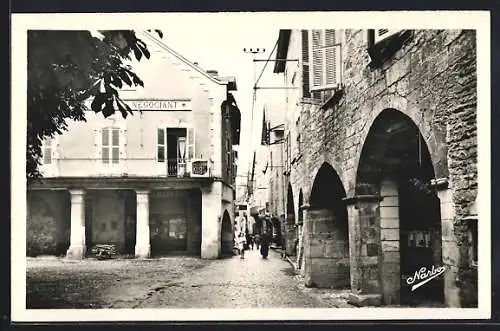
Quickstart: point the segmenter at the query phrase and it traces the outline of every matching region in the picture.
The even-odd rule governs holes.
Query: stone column
[[[305,267],[304,262],[304,228],[305,230],[304,224],[306,224],[306,219],[308,219],[308,212],[309,206],[310,205],[306,204],[302,206],[299,206],[299,212],[302,212],[302,223],[298,225],[298,237],[297,260],[297,266],[300,270],[300,274],[304,276],[304,271]]]
[[[433,187],[437,190],[437,194],[440,201],[440,206],[442,238],[442,257],[443,265],[446,269],[444,273],[444,291],[445,303],[447,307],[461,307],[460,298],[460,290],[457,284],[458,274],[458,268],[460,261],[460,254],[456,239],[454,232],[454,219],[455,215],[452,197],[453,193],[452,189],[448,188],[448,182],[446,178],[443,178],[432,181]]]
[[[77,190],[70,190],[71,200],[71,223],[70,242],[70,246],[67,252],[66,257],[72,259],[80,259],[84,258],[86,249],[85,238],[85,191],[81,189]]]
[[[380,268],[381,278],[382,294],[383,302],[387,305],[395,305],[400,304],[401,277],[400,266],[400,237],[399,214],[399,199],[397,183],[392,180],[381,180],[381,194],[382,200],[380,203],[381,254]]]
[[[216,259],[220,256],[221,246],[220,235],[221,237],[221,224],[222,220],[221,209],[222,185],[221,182],[215,182],[208,188],[202,188],[202,233],[201,254],[201,258],[206,259]]]
[[[351,293],[348,300],[351,304],[359,306],[377,306],[381,304],[380,284],[379,275],[379,256],[380,246],[379,223],[379,207],[380,197],[376,195],[358,195],[345,198],[348,213],[349,223],[349,242]]]
[[[138,258],[148,258],[151,252],[150,243],[149,215],[149,191],[145,190],[137,190],[136,193],[136,237],[135,256]]]

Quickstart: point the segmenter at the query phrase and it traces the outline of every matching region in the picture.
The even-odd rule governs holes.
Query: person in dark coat
[[[254,235],[253,242],[255,243],[257,251],[260,247],[260,233],[259,235],[258,233]]]

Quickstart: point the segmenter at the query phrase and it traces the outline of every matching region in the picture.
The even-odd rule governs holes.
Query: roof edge
[[[206,71],[201,68],[168,46],[162,41],[160,40],[151,33],[147,31],[139,31],[139,33],[158,45],[160,47],[176,57],[187,65],[201,74],[207,78],[211,81],[220,85],[227,85],[229,88],[229,90],[236,90],[236,79],[233,77],[228,77],[224,79],[219,79],[210,74]]]
[[[288,54],[288,49],[290,40],[291,30],[292,29],[280,29],[278,39],[278,46],[276,54],[276,60],[286,59]],[[283,73],[286,65],[286,61],[276,61],[275,63],[273,72],[276,73]]]

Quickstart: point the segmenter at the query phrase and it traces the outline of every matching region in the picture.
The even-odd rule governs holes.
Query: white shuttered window
[[[311,90],[318,90],[336,88],[341,82],[341,63],[340,30],[328,29],[322,30],[310,30],[311,38],[310,36],[311,44],[310,51],[312,62],[310,60]]]
[[[110,171],[117,172],[125,171],[126,160],[127,156],[126,149],[127,144],[126,139],[126,127],[124,123],[116,121],[110,125],[104,125],[95,129],[95,136],[96,158],[104,174],[106,174]]]

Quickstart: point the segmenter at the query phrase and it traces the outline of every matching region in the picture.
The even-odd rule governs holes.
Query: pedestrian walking
[[[247,247],[250,251],[250,249],[253,250],[253,240],[252,235],[248,234],[247,235],[246,239],[247,241]]]
[[[245,236],[243,232],[240,232],[238,236],[238,247],[241,259],[244,259],[244,254],[245,250],[246,240]]]
[[[254,237],[254,242],[256,246],[257,251],[260,247],[260,234],[255,234]]]

